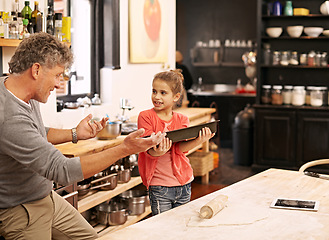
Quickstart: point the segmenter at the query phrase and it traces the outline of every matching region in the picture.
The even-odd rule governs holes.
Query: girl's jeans
[[[150,186],[149,189],[149,194],[152,213],[154,215],[164,212],[171,209],[189,202],[191,197],[191,183],[181,186],[170,187],[160,186]]]

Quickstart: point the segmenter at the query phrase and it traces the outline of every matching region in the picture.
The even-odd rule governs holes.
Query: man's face
[[[52,68],[48,68],[45,66],[40,66],[38,76],[38,87],[36,90],[34,98],[36,100],[43,103],[46,103],[51,92],[55,89],[60,87],[60,81],[63,81],[63,78],[64,66],[56,65],[58,66],[56,66]]]

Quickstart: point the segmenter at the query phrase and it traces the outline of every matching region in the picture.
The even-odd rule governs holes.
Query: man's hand
[[[107,120],[108,122],[108,118],[104,118],[100,121],[94,121],[96,120],[91,121],[92,117],[92,116],[90,113],[89,115],[82,120],[81,120],[76,129],[77,129],[77,132],[78,140],[80,140],[92,138],[96,136],[98,132],[100,132],[106,125]]]
[[[153,156],[161,156],[165,154],[170,149],[172,145],[172,141],[169,138],[165,137],[159,144],[155,146],[151,149],[148,150],[148,153]]]
[[[141,137],[145,131],[145,130],[141,128],[136,131],[129,134],[124,140],[122,144],[127,149],[126,151],[130,153],[128,154],[133,154],[146,151],[162,142],[162,141],[166,135],[166,133],[164,133],[158,132],[157,134],[153,133],[152,132],[151,136],[145,138],[141,138]]]

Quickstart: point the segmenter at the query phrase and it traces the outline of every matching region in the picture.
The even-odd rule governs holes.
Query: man
[[[105,125],[108,119],[104,118],[100,121],[91,122],[92,115],[86,116],[74,130],[45,128],[42,121],[38,102],[46,103],[51,91],[60,87],[60,82],[63,78],[64,69],[72,64],[73,58],[69,48],[47,33],[36,33],[21,42],[9,63],[9,77],[0,79],[0,235],[4,236],[6,240],[15,239],[31,239],[35,240],[60,239],[97,239],[97,233],[88,223],[68,202],[52,191],[52,181],[65,185],[73,183],[92,176],[108,167],[119,159],[131,154],[144,151],[158,144],[165,137],[164,133],[153,134],[148,138],[139,138],[145,131],[141,129],[127,136],[121,145],[91,155],[67,159],[52,145],[69,141],[76,142],[80,140],[94,137]]]

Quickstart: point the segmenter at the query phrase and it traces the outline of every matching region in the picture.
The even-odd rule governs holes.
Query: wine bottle
[[[21,12],[22,13],[22,17],[26,18],[26,16],[28,16],[27,19],[29,19],[30,21],[31,17],[32,9],[31,9],[29,5],[30,5],[30,2],[29,1],[25,1],[25,5]]]
[[[32,23],[34,30],[35,34],[37,32],[41,32],[42,30],[42,13],[38,10],[39,2],[37,1],[33,2],[35,3],[35,7],[33,12],[31,13],[31,17]]]

